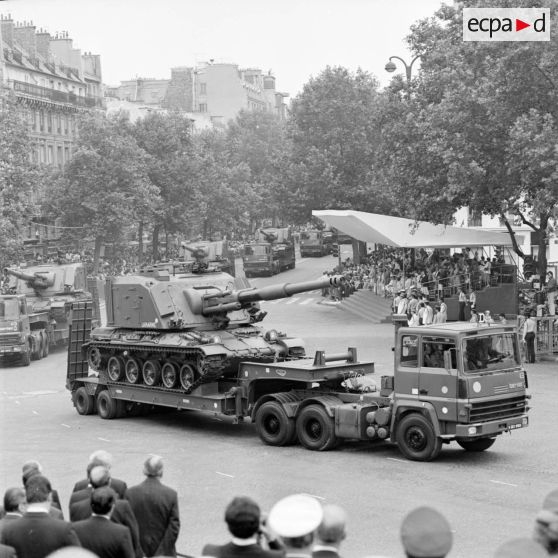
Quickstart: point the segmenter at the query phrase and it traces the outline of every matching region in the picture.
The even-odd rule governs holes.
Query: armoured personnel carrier
[[[0,315],[0,357],[20,357],[23,364],[28,364],[31,359],[39,359],[48,355],[50,347],[68,341],[72,303],[80,301],[91,300],[91,295],[86,289],[86,273],[82,262],[69,264],[48,264],[32,266],[22,270],[6,268],[4,272],[12,278],[8,292],[0,297],[5,307],[13,308],[9,318]]]
[[[189,270],[183,270],[169,263],[143,269],[139,275],[108,278],[106,284],[107,326],[94,329],[89,340],[85,345],[89,367],[112,382],[150,386],[160,385],[170,390],[181,390],[189,393],[200,385],[227,375],[237,375],[240,360],[271,362],[300,358],[305,354],[303,341],[272,330],[265,330],[255,325],[263,319],[267,313],[261,310],[258,301],[284,298],[295,294],[328,287],[341,281],[341,277],[325,278],[308,282],[277,285],[260,288],[237,288],[243,283],[224,272],[193,267]]]

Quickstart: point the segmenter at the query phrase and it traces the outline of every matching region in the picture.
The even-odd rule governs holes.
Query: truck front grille
[[[9,345],[18,344],[20,341],[20,334],[18,333],[14,333],[12,334],[0,334],[0,345],[6,346]]]
[[[519,396],[517,397],[481,402],[473,402],[470,411],[470,422],[475,423],[514,417],[523,415],[526,411],[526,400],[525,396]]]

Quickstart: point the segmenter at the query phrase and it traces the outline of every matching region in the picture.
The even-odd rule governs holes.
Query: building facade
[[[65,33],[52,36],[42,29],[38,30],[31,22],[16,23],[8,16],[0,16],[0,36],[1,84],[10,90],[18,102],[18,106],[28,120],[30,135],[33,141],[31,157],[36,163],[61,166],[71,157],[77,135],[76,117],[81,111],[104,110],[103,90],[100,57],[74,48],[72,39]]]
[[[284,99],[289,95],[277,91],[275,78],[271,73],[265,74],[258,68],[240,69],[237,64],[219,63],[207,63],[195,67],[179,67],[171,69],[171,76],[169,80],[141,78],[121,82],[120,86],[107,89],[107,95],[120,100],[190,113],[206,117],[199,122],[208,122],[218,125],[224,125],[230,120],[235,118],[241,110],[271,112],[284,120],[286,113],[286,105]]]

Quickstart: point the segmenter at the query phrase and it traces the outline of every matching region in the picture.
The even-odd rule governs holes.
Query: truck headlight
[[[477,427],[473,426],[468,428],[468,434],[471,435],[475,435],[477,432]]]

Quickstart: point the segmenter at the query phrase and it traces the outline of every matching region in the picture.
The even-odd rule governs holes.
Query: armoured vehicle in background
[[[239,362],[246,359],[270,362],[301,358],[305,353],[303,340],[279,333],[272,329],[265,331],[255,325],[263,319],[267,313],[261,310],[257,302],[288,297],[294,294],[328,287],[339,282],[341,278],[323,278],[316,281],[269,286],[259,289],[237,287],[244,281],[221,271],[197,267],[182,270],[173,266],[173,274],[169,273],[170,263],[144,268],[140,274],[108,278],[105,285],[107,326],[94,329],[86,346],[88,365],[113,382],[151,387],[161,385],[165,388],[189,393],[199,385],[218,379],[223,375],[236,374]]]
[[[256,241],[245,245],[243,257],[243,265],[246,278],[258,275],[274,275],[282,271],[295,268],[295,248],[291,233],[288,228],[260,229],[256,235]]]
[[[207,267],[217,269],[229,274],[235,277],[235,258],[226,240],[212,241],[194,241],[180,244],[180,258],[186,262],[196,263],[203,261]]]
[[[301,257],[312,257],[316,256],[321,257],[332,253],[333,245],[333,233],[330,231],[315,229],[314,229],[301,232],[300,249]]]
[[[86,276],[85,267],[79,262],[69,264],[48,264],[32,266],[22,270],[7,268],[3,272],[11,277],[10,286],[7,293],[0,296],[0,358],[19,358],[24,365],[28,365],[30,361],[46,357],[51,347],[68,342],[72,303],[78,301],[91,300],[91,295],[86,289]]]

